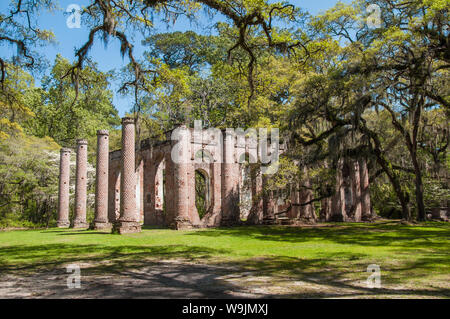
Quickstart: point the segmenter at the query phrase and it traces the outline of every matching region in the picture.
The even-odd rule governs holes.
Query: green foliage
[[[76,138],[87,138],[89,142],[89,162],[95,162],[96,129],[110,129],[110,149],[120,149],[120,124],[109,87],[114,72],[100,72],[88,58],[88,52],[99,35],[106,42],[114,36],[121,42],[121,53],[128,56],[130,63],[120,74],[122,82],[121,93],[133,95],[136,101],[131,111],[138,121],[138,138],[149,137],[164,138],[164,132],[181,123],[192,126],[195,120],[202,120],[206,127],[279,128],[289,147],[280,162],[280,170],[267,181],[267,190],[279,189],[287,197],[292,186],[303,182],[302,166],[306,166],[316,199],[327,195],[334,187],[337,159],[343,156],[368,158],[374,207],[383,217],[401,209],[404,218],[410,218],[409,207],[421,212],[444,202],[448,196],[449,157],[448,153],[450,92],[448,42],[448,0],[413,0],[357,0],[350,4],[341,3],[317,16],[309,16],[288,3],[262,0],[217,1],[201,0],[114,1],[105,6],[94,0],[83,15],[94,34],[76,54],[78,60],[74,64],[58,55],[49,74],[41,80],[42,88],[35,88],[33,77],[23,69],[28,47],[51,40],[51,33],[18,23],[14,14],[11,18],[0,14],[0,34],[12,36],[15,31],[24,38],[27,49],[19,52],[19,59],[7,61],[0,91],[0,140],[7,155],[14,139],[50,138],[63,146],[73,146]],[[173,22],[182,12],[194,21],[202,6],[210,14],[219,12],[229,19],[216,24],[217,35],[201,35],[193,32],[147,33],[153,26],[151,16],[156,13],[166,22]],[[142,61],[135,58],[129,32],[143,31],[147,48]],[[376,29],[367,25],[369,4],[378,4],[382,10],[381,25]],[[36,14],[39,8],[52,9],[53,1],[21,1],[30,14]],[[20,180],[21,173],[9,167],[15,162],[4,155],[8,162],[4,171],[8,179]],[[5,182],[15,202],[25,190]],[[15,216],[27,205],[23,202],[11,208]],[[35,203],[53,193],[45,195],[32,197]],[[24,212],[22,220],[30,220]],[[204,201],[199,204],[201,215]]]
[[[4,89],[5,80],[10,74],[10,65],[29,70],[42,70],[44,65],[44,59],[35,51],[36,47],[46,45],[53,41],[54,35],[52,31],[39,28],[37,17],[42,11],[53,11],[57,5],[57,1],[51,0],[10,0],[8,6],[4,5],[2,7],[6,8],[5,12],[0,12],[0,45],[4,46],[8,45],[15,49],[16,53],[11,55],[7,50],[2,50],[0,57],[0,81],[1,89]]]
[[[35,117],[26,124],[31,134],[42,137],[49,136],[63,146],[74,146],[76,138],[83,138],[94,137],[98,129],[109,129],[120,124],[117,111],[112,104],[112,93],[108,88],[110,75],[98,71],[94,65],[85,68],[81,73],[82,80],[79,85],[77,94],[69,77],[65,77],[71,65],[67,60],[58,55],[55,60],[50,76],[44,77],[41,83],[43,87],[40,91],[40,98],[31,107]]]
[[[214,280],[223,280],[224,270],[227,275],[236,275],[245,289],[254,284],[261,288],[261,277],[269,288],[282,286],[281,292],[287,297],[297,296],[307,298],[327,297],[334,298],[341,292],[343,297],[426,298],[434,297],[443,298],[448,297],[448,284],[450,241],[450,223],[424,223],[408,226],[397,223],[380,222],[372,224],[331,224],[326,227],[288,227],[266,226],[224,228],[181,231],[162,229],[144,229],[141,233],[121,236],[95,231],[53,229],[49,230],[0,232],[0,271],[4,274],[20,276],[30,273],[45,273],[75,262],[90,265],[83,269],[83,276],[115,276],[124,272],[144,271],[153,262],[172,260],[182,265],[186,262],[191,269],[194,264],[208,264],[222,270]],[[367,266],[374,263],[382,265],[382,275],[383,289],[368,289],[365,285],[367,278]],[[240,280],[243,272],[258,275],[256,282]],[[307,281],[308,287],[297,283]],[[344,291],[337,289],[344,286]]]
[[[10,137],[0,143],[0,218],[3,227],[29,226],[31,224],[45,226],[51,225],[55,220],[56,216],[59,160],[59,146],[50,138],[40,138],[21,134],[14,137]]]
[[[201,220],[206,213],[209,208],[210,207],[207,207],[208,202],[207,198],[209,190],[208,187],[206,176],[205,176],[200,172],[197,169],[195,172],[195,203],[199,217],[200,217]]]
[[[63,76],[70,66],[69,62],[58,55],[50,75],[44,79],[42,88],[35,88],[33,77],[18,67],[8,65],[8,74],[0,93],[0,219],[1,227],[14,227],[47,226],[55,223],[58,191],[59,153],[60,145],[73,146],[76,138],[87,138],[89,142],[89,161],[94,163],[96,150],[96,130],[101,129],[111,129],[111,149],[120,148],[120,131],[113,128],[120,123],[116,110],[112,104],[112,93],[108,88],[110,75],[99,72],[95,67],[89,67],[82,71],[83,78],[76,102],[74,102],[76,94],[71,82]],[[93,220],[94,169],[89,165],[88,219]]]
[[[35,87],[34,86],[34,78],[19,67],[9,64],[5,67],[8,74],[4,81],[3,87],[0,91],[0,141],[9,137],[10,136],[23,132],[22,122],[34,117],[34,114],[28,105],[30,105],[37,96]]]

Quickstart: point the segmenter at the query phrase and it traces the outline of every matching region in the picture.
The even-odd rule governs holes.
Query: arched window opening
[[[136,173],[136,179],[137,179],[135,187],[135,193],[136,199],[135,197],[136,204],[136,208],[137,212],[140,212],[141,206],[141,179],[140,172],[139,169]]]
[[[195,203],[199,217],[202,219],[206,214],[209,210],[211,204],[210,195],[210,182],[207,173],[202,170],[195,170]]]
[[[166,187],[165,164],[165,160],[163,159],[159,164],[156,171],[155,182],[155,210],[159,210],[160,211],[165,212],[166,205],[165,201]]]
[[[246,221],[251,210],[253,203],[253,182],[252,165],[250,159],[250,155],[247,153],[241,155],[240,162],[241,163],[240,168],[239,191],[239,198],[240,218],[242,221]]]

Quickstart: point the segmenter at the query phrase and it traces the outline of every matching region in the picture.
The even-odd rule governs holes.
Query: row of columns
[[[135,129],[134,118],[122,118],[122,144],[121,167],[120,216],[118,220],[111,223],[108,217],[109,147],[109,134],[107,130],[101,130],[97,131],[96,189],[95,196],[95,216],[93,226],[94,229],[99,229],[112,228],[113,232],[121,233],[134,232],[139,232],[141,228],[136,208],[135,169]],[[87,141],[83,139],[77,140],[76,163],[75,198],[74,220],[71,226],[74,228],[86,228],[89,226],[86,220],[87,186]],[[58,203],[58,227],[70,227],[69,214],[69,193],[70,171],[70,158],[71,150],[67,148],[61,148],[60,155],[59,194]]]
[[[369,177],[366,159],[362,158],[354,160],[347,159],[345,164],[345,159],[340,159],[338,163],[336,179],[336,187],[334,196],[330,199],[322,201],[324,208],[321,213],[321,219],[329,221],[347,221],[351,222],[368,221],[372,220],[372,216],[369,185]],[[349,176],[344,177],[344,164],[348,165]],[[347,201],[346,192],[350,193],[350,201]]]

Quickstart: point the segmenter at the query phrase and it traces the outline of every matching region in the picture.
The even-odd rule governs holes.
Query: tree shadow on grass
[[[223,254],[227,251],[218,249],[180,245],[154,246],[137,246],[125,245],[117,246],[93,245],[64,244],[53,244],[26,246],[16,246],[0,247],[0,269],[1,273],[16,272],[29,269],[37,269],[41,267],[57,267],[69,263],[79,262],[83,263],[100,262],[108,261],[112,265],[104,265],[106,271],[116,267],[121,270],[124,268],[119,265],[139,265],[149,258],[180,259],[188,261],[198,260],[209,258],[213,255]],[[101,267],[97,268],[101,271]]]
[[[3,278],[18,278],[16,285],[25,289],[36,291],[38,297],[53,297],[122,298],[129,297],[166,298],[230,298],[242,296],[273,298],[331,298],[376,297],[381,295],[400,296],[450,297],[449,289],[442,287],[404,287],[405,278],[415,280],[433,273],[445,274],[449,270],[448,228],[444,227],[431,230],[386,225],[364,226],[352,228],[317,228],[265,227],[226,228],[188,232],[182,236],[234,236],[251,239],[297,243],[326,240],[342,244],[368,246],[391,245],[394,258],[413,253],[416,248],[421,250],[416,258],[402,259],[396,263],[382,264],[383,289],[370,289],[360,283],[368,278],[366,270],[369,262],[378,262],[364,252],[319,252],[312,258],[300,258],[285,256],[263,256],[232,261],[216,260],[218,256],[230,255],[231,251],[204,246],[171,245],[149,246],[130,245],[110,246],[106,244],[87,244],[65,243],[38,245],[0,247],[0,272]],[[83,278],[82,290],[66,288],[67,273],[65,267],[73,263],[81,265]],[[72,232],[62,231],[60,235],[94,234],[93,232],[77,231]],[[274,293],[270,288],[279,285],[288,287],[288,291]],[[261,283],[252,282],[263,276],[270,277]],[[298,282],[300,289],[295,289],[291,282]],[[248,292],[254,287],[261,288],[258,292]],[[311,285],[318,289],[309,289]],[[230,275],[235,279],[229,280]]]
[[[299,283],[299,289],[295,289],[291,292],[274,295],[271,297],[280,298],[364,298],[378,297],[382,295],[393,297],[397,296],[404,297],[423,297],[446,298],[450,297],[450,289],[443,287],[434,287],[430,288],[422,287],[407,288],[402,285],[404,278],[397,280],[391,278],[387,279],[387,272],[399,273],[420,268],[424,268],[433,271],[437,270],[434,265],[437,260],[428,258],[420,258],[415,261],[394,266],[385,265],[382,269],[382,287],[377,289],[367,287],[366,282],[368,277],[366,255],[351,253],[338,253],[330,258],[330,254],[326,254],[323,258],[304,259],[292,257],[280,257],[251,259],[231,264],[244,270],[245,277],[262,276],[276,278],[279,285],[285,283],[287,287],[292,287],[293,282]],[[352,267],[347,267],[348,260],[356,260]],[[415,275],[421,278],[423,273]],[[311,286],[315,288],[308,290]],[[227,266],[227,262],[222,265]]]
[[[94,231],[90,231],[88,232],[65,232],[57,234],[59,236],[63,236],[80,235],[111,235],[111,232]]]
[[[206,230],[185,234],[191,236],[197,236],[220,237],[224,236],[237,237],[267,241],[298,243],[313,241],[330,241],[335,243],[362,246],[392,246],[412,248],[435,248],[439,250],[450,250],[450,228],[448,225],[436,226],[437,225],[414,227],[389,224],[361,224],[357,227],[353,226],[338,225],[334,227],[296,227],[274,226],[261,226],[226,228],[222,228],[211,230]]]
[[[91,298],[134,298],[138,297],[157,298],[233,298],[242,289],[219,278],[230,271],[220,266],[198,265],[189,262],[202,260],[226,252],[221,250],[180,245],[146,247],[125,245],[118,247],[110,247],[99,245],[50,244],[29,247],[25,246],[0,247],[0,271],[4,277],[0,280],[0,293],[5,280],[18,280],[13,285],[24,293],[32,291],[35,296],[58,298],[82,297]],[[80,265],[84,283],[82,290],[68,289],[66,285],[67,274],[66,267],[72,264]],[[12,293],[0,297],[14,297]],[[7,256],[10,262],[5,262]],[[16,296],[21,297],[20,292]]]

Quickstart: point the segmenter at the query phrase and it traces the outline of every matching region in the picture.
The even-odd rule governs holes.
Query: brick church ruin
[[[97,133],[97,146],[95,216],[92,228],[97,229],[111,228],[116,233],[140,232],[142,225],[167,227],[182,229],[223,226],[269,224],[292,224],[306,222],[316,222],[317,218],[313,204],[313,193],[306,177],[298,189],[292,192],[288,201],[279,199],[276,191],[263,192],[266,176],[256,172],[247,162],[256,163],[261,153],[260,146],[254,138],[227,131],[196,130],[181,126],[167,133],[164,141],[149,139],[141,141],[140,145],[135,145],[135,126],[133,118],[122,118],[122,150],[109,152],[109,132],[101,129]],[[350,221],[357,222],[370,220],[372,216],[369,188],[369,178],[366,160],[345,158],[338,161],[334,196],[320,200],[319,221]],[[76,154],[75,202],[73,222],[69,221],[70,148],[61,148],[60,165],[58,211],[58,227],[87,228],[86,215],[87,173],[87,140],[78,140]],[[269,140],[269,153],[285,151],[283,145],[275,145]],[[195,199],[202,191],[202,200],[200,204]],[[181,133],[182,139],[176,140],[173,135]],[[174,154],[179,159],[174,161]]]

